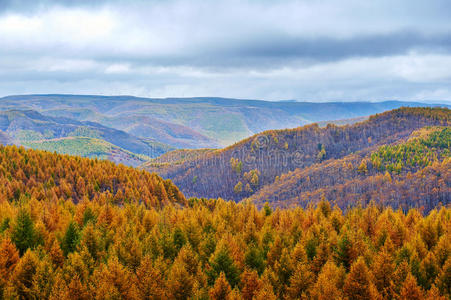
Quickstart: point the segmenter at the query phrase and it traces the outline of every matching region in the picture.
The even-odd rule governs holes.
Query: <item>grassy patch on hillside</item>
[[[34,149],[44,150],[54,152],[65,154],[94,158],[107,159],[114,152],[123,152],[131,156],[144,160],[147,160],[144,156],[135,154],[120,148],[103,140],[87,137],[67,137],[57,139],[34,141],[26,141],[22,142],[22,145]]]

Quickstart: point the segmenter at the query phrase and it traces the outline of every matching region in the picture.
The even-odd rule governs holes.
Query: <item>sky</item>
[[[249,0],[245,1],[229,0],[166,0],[129,1],[76,0],[0,0],[0,95],[50,93],[129,95],[149,97],[190,97],[207,96],[275,100],[324,101],[355,101],[408,100],[441,102],[451,100],[451,0],[321,0]]]

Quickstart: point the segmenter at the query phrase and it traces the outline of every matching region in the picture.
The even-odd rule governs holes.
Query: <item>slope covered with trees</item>
[[[35,150],[27,150],[22,147],[10,146],[0,146],[0,201],[26,201],[33,199],[40,201],[48,201],[57,203],[61,201],[78,203],[83,200],[95,200],[101,203],[113,203],[123,205],[127,203],[142,203],[148,206],[160,206],[171,203],[185,204],[186,200],[176,186],[169,180],[164,180],[155,174],[122,165],[117,165],[109,161],[94,160],[73,156],[63,155]]]
[[[7,299],[212,299],[220,300],[243,299],[423,299],[446,300],[451,296],[450,276],[451,268],[451,209],[432,210],[426,217],[414,208],[406,213],[370,206],[364,209],[354,208],[345,213],[326,202],[321,202],[317,208],[297,208],[272,211],[268,206],[259,211],[254,204],[194,199],[182,210],[169,205],[162,209],[148,208],[136,202],[122,206],[107,205],[97,200],[84,200],[76,204],[68,201],[39,201],[33,199],[17,201],[1,201],[0,207],[0,297]]]
[[[284,173],[291,172],[297,169],[301,170],[322,162],[332,162],[351,154],[368,148],[391,144],[407,138],[413,131],[428,126],[450,126],[451,112],[446,108],[402,108],[372,116],[368,120],[351,125],[341,126],[329,125],[323,129],[315,124],[293,129],[267,131],[244,140],[225,149],[207,153],[195,159],[176,164],[148,165],[146,169],[156,172],[165,178],[171,178],[187,197],[220,197],[237,201],[251,196],[267,184],[271,184]],[[335,173],[334,178],[339,178],[340,173]]]
[[[406,209],[413,207],[423,208],[428,211],[440,205],[449,205],[451,201],[451,158],[450,154],[451,132],[450,127],[426,127],[414,132],[408,140],[394,144],[368,148],[358,153],[349,155],[341,159],[331,160],[316,164],[304,169],[297,169],[277,177],[274,183],[267,185],[249,198],[260,206],[267,202],[275,206],[285,206],[296,205],[305,206],[326,199],[334,202],[342,208],[357,205],[367,205],[371,200],[383,205]]]

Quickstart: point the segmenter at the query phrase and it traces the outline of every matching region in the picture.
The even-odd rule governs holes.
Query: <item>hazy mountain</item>
[[[389,101],[383,102],[338,102],[322,103],[287,101],[276,102],[266,101],[217,98],[178,98],[156,99],[125,96],[50,95],[21,95],[4,97],[0,99],[0,109],[33,109],[45,115],[57,117],[66,117],[80,121],[87,121],[96,122],[109,127],[124,131],[141,138],[151,139],[180,148],[218,148],[222,146],[227,146],[252,135],[266,130],[292,128],[319,121],[347,119],[351,123],[357,121],[360,117],[367,116],[403,106],[426,106],[422,103],[412,102]]]
[[[170,146],[136,137],[125,132],[107,127],[97,123],[91,122],[82,122],[64,117],[55,117],[45,116],[33,110],[9,110],[0,112],[0,129],[5,139],[4,143],[9,144],[14,143],[19,145],[23,145],[28,147],[88,157],[97,157],[106,159],[131,165],[138,165],[150,158],[158,156],[167,151],[173,149]]]

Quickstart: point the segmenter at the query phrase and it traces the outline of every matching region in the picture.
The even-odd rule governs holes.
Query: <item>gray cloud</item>
[[[59,93],[130,94],[142,96],[219,96],[248,98],[322,100],[409,99],[451,99],[451,3],[447,0],[422,1],[418,0],[380,1],[337,0],[221,1],[184,1],[180,0],[162,1],[100,1],[0,0],[0,95],[27,93]]]
[[[447,52],[451,52],[451,34],[435,35],[430,36],[411,31],[403,31],[386,34],[377,34],[353,37],[344,39],[324,38],[311,38],[313,39],[275,37],[259,40],[240,47],[236,54],[255,57],[280,57],[289,58],[293,57],[310,59],[315,60],[337,60],[357,56],[361,57],[366,56],[374,57],[380,56],[404,54],[412,50]]]

